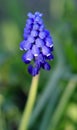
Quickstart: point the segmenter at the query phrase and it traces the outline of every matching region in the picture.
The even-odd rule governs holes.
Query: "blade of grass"
[[[73,93],[75,89],[77,84],[77,80],[75,79],[71,79],[66,87],[66,88],[63,94],[62,95],[61,99],[57,108],[53,116],[52,118],[51,116],[50,126],[49,124],[48,130],[55,130],[63,114],[63,112],[65,108],[69,101],[69,100]]]
[[[0,94],[0,130],[6,130],[7,126],[6,128],[5,116],[3,110],[4,99],[3,95]]]
[[[59,97],[63,89],[63,87],[59,88],[61,87],[56,87],[58,88],[54,89],[53,94],[51,96],[46,109],[42,119],[41,122],[39,130],[47,130],[48,125],[51,115],[52,115],[56,104],[59,99]]]

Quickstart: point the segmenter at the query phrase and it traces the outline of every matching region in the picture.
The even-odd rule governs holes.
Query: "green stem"
[[[23,114],[19,128],[19,130],[27,130],[29,121],[30,119],[31,113],[35,102],[37,91],[38,84],[39,76],[38,74],[37,76],[33,77],[32,82],[30,89],[28,100],[24,110]]]

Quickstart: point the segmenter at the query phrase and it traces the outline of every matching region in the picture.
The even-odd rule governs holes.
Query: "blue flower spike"
[[[49,31],[45,29],[45,28],[42,18],[42,14],[38,12],[33,13],[35,14],[29,13],[28,14],[28,18],[26,22],[26,25],[24,29],[24,33],[23,35],[24,39],[20,44],[20,50],[25,51],[25,52],[22,57],[22,59],[25,64],[29,64],[28,68],[28,72],[33,76],[37,76],[35,75],[39,74],[41,68],[45,69],[46,70],[50,70],[51,68],[50,64],[47,62],[54,59],[52,58],[54,58],[52,53],[53,49],[53,41]]]

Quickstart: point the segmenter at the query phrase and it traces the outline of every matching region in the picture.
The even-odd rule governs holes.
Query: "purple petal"
[[[26,41],[28,37],[28,36],[29,35],[24,33],[23,36]]]
[[[24,35],[23,35],[25,40],[27,40],[28,37],[30,33],[30,29],[26,29],[25,27],[24,31]]]
[[[41,54],[40,53],[37,59],[39,62],[43,63],[44,61],[44,56]]]
[[[37,46],[38,47],[43,47],[44,45],[44,41],[42,39],[38,38],[37,38],[35,43]]]
[[[20,50],[27,50],[31,48],[32,44],[25,40],[23,40],[20,44]]]
[[[40,17],[44,14],[38,13],[40,12],[35,12],[35,15]]]
[[[46,46],[51,48],[52,46],[53,48],[53,42],[51,38],[46,38]]]
[[[40,70],[41,64],[42,63],[38,61],[40,60],[35,60],[35,65],[38,69],[39,70]]]
[[[33,76],[37,75],[39,71],[37,67],[33,67],[32,65],[29,65],[28,70],[29,73]]]
[[[30,65],[28,67],[28,71],[32,76],[33,67],[34,66]]]
[[[45,57],[49,60],[53,60],[54,58],[53,54],[52,54],[47,57]]]
[[[34,18],[35,17],[30,11],[27,16],[30,18]]]
[[[43,31],[44,29],[44,25],[41,25],[39,29],[39,31]]]
[[[32,53],[34,56],[38,56],[40,52],[39,48],[35,45],[33,45],[32,49]]]
[[[25,40],[23,40],[20,44],[20,50],[24,50],[24,46]]]
[[[26,25],[30,25],[34,22],[33,21],[32,19],[27,19]]]
[[[33,39],[35,38],[29,35],[28,37],[28,41],[29,43],[33,43],[35,39]]]
[[[33,56],[30,50],[28,51],[24,54],[23,54],[22,58],[23,62],[27,63],[31,63],[30,62],[33,58]]]
[[[54,48],[53,46],[50,48],[51,52],[55,49]]]
[[[27,31],[31,29],[32,29],[32,24],[28,25],[30,24],[26,24],[26,27],[25,27]]]
[[[30,30],[25,28],[24,29],[24,33],[29,34],[30,32]]]
[[[30,34],[30,30],[28,29],[29,30],[25,29],[24,30],[24,34],[27,35],[25,34],[29,35]]]
[[[41,25],[42,23],[43,25],[43,21],[38,15],[35,19],[35,23],[36,22]]]
[[[27,41],[26,41],[24,45],[24,50],[29,50],[32,46],[32,44]]]
[[[45,29],[45,31],[48,37],[49,35],[50,37],[50,32],[49,31]]]
[[[33,26],[33,30],[38,30],[39,28],[39,26],[36,22]]]
[[[39,34],[39,36],[42,40],[43,39],[46,37],[46,33],[43,31],[42,30]]]
[[[51,66],[47,63],[49,62],[45,62],[42,66],[42,68],[46,70],[50,70],[51,68]]]
[[[38,15],[35,19],[36,22],[39,22],[41,20],[39,16]]]
[[[36,37],[38,34],[39,33],[35,30],[32,30],[31,32],[31,36]]]
[[[36,76],[38,73],[38,68],[36,67],[34,67],[32,71],[32,76]]]
[[[47,56],[49,56],[51,51],[50,50],[50,49],[45,46],[43,46],[42,51],[43,54]]]

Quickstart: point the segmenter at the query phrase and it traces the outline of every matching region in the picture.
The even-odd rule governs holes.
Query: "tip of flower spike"
[[[34,16],[30,11],[27,16],[30,18],[34,18]]]
[[[35,12],[35,15],[38,16],[42,17],[43,15],[43,14],[39,12]]]
[[[38,16],[38,17],[42,17],[43,14],[39,12],[35,12],[33,15],[30,11],[27,16],[30,18],[34,18]]]

